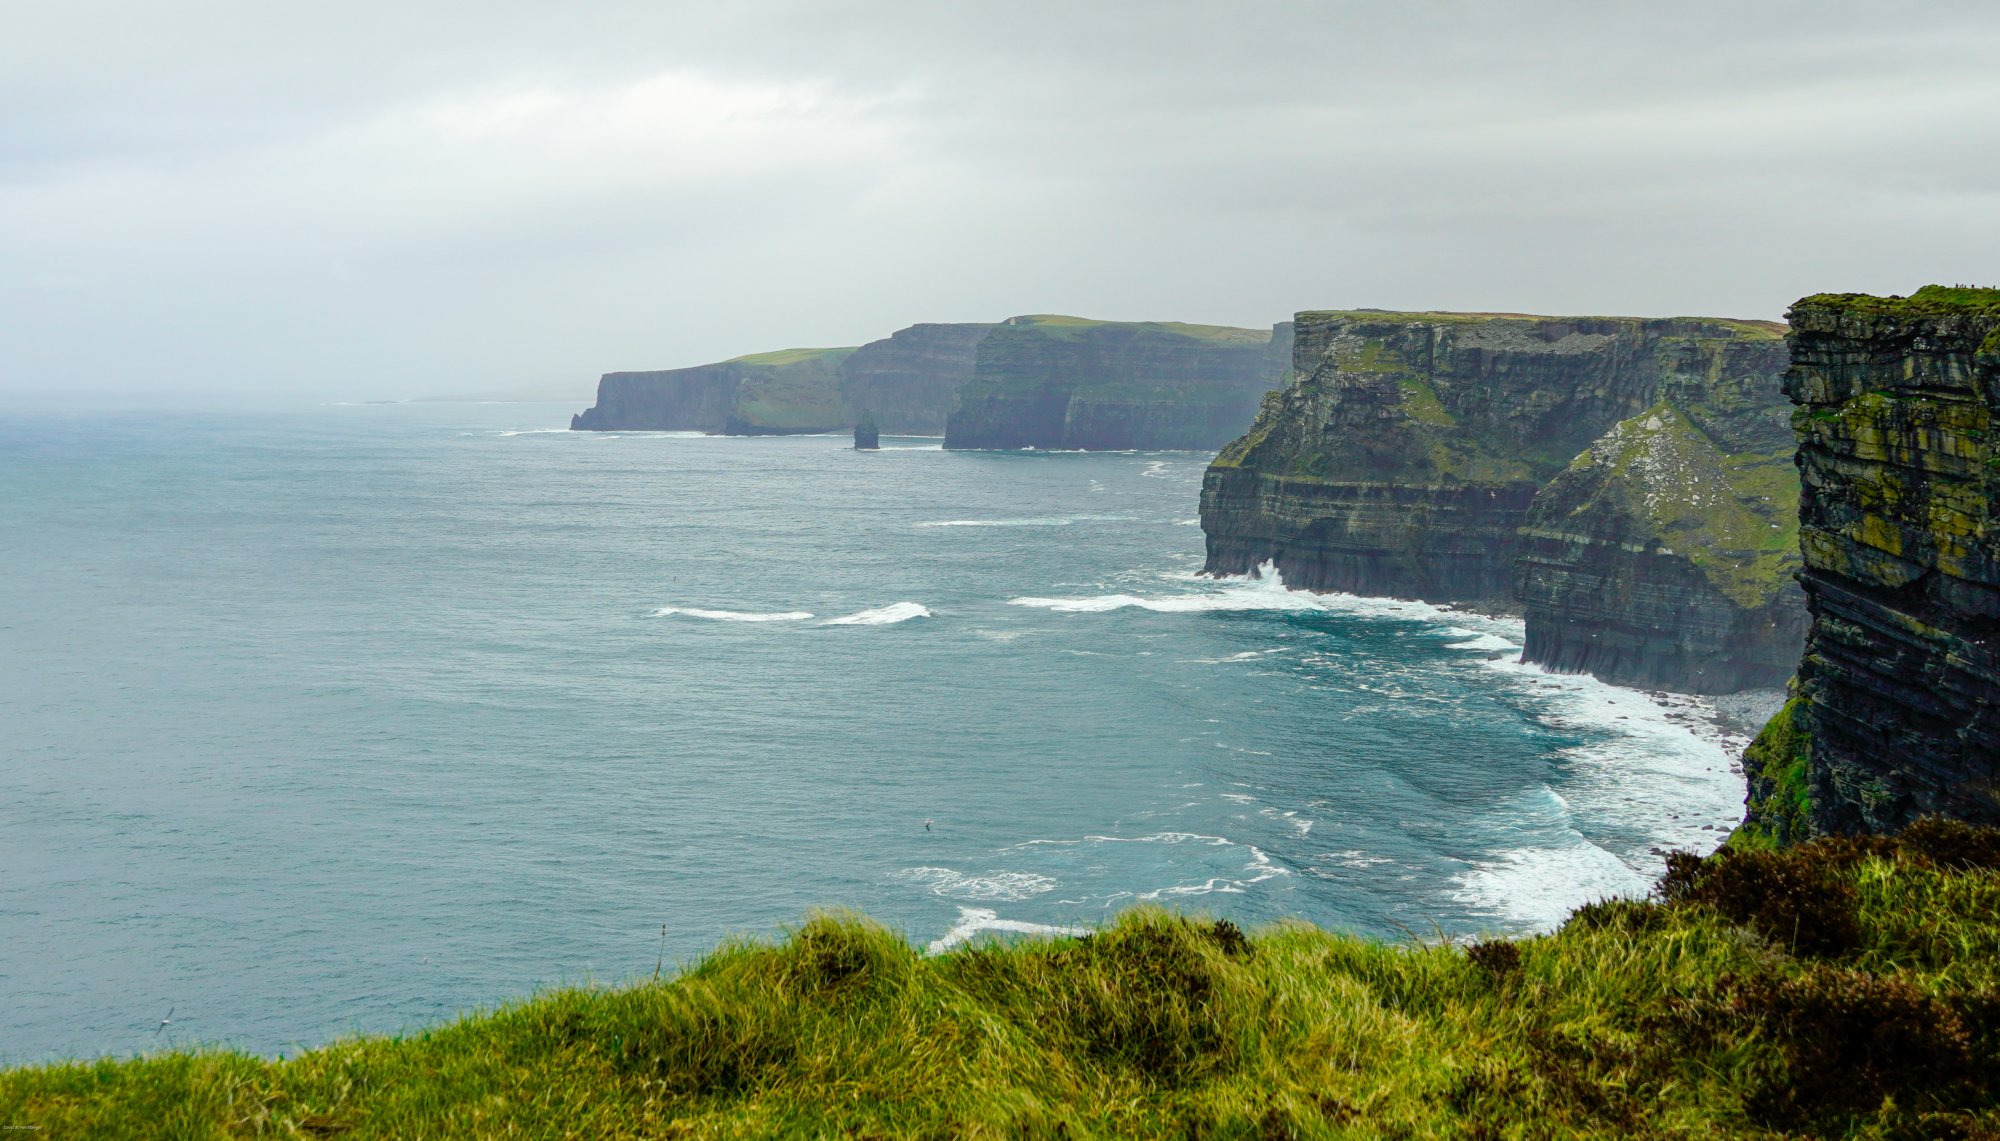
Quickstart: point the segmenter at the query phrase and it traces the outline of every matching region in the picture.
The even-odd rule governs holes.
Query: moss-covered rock
[[[2000,460],[1990,435],[2000,398],[2000,290],[1930,286],[1907,298],[1833,294],[1804,298],[1792,309],[1792,366],[1785,380],[1800,446],[1802,579],[1813,619],[1798,682],[1812,734],[1808,779],[1811,827],[1822,832],[1890,832],[1920,814],[1935,813],[1986,822],[2000,821],[2000,535],[1994,530],[2000,497]]]
[[[1730,846],[1740,848],[1771,848],[1802,842],[1817,835],[1813,820],[1809,775],[1811,740],[1808,711],[1802,698],[1794,695],[1767,723],[1743,753],[1743,763],[1747,787],[1745,823],[1731,836]]]

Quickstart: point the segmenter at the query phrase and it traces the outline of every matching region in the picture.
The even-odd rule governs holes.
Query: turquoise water
[[[166,1042],[220,1042],[271,1053],[349,1033],[423,1026],[553,985],[650,974],[662,945],[670,965],[732,934],[768,935],[819,906],[854,907],[938,948],[987,932],[1087,925],[1144,900],[1261,922],[1289,916],[1384,935],[1535,930],[1589,897],[1643,890],[1663,848],[1711,846],[1740,809],[1742,784],[1695,708],[1513,664],[1519,624],[1405,603],[1293,594],[1268,581],[1203,581],[1195,502],[1205,454],[947,454],[923,439],[856,454],[837,439],[568,433],[559,407],[411,405],[258,416],[0,417],[0,1044],[0,1060],[126,1052]]]

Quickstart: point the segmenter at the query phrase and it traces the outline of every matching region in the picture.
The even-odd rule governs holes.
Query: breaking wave
[[[833,626],[862,626],[895,624],[913,619],[933,616],[933,612],[924,605],[909,601],[904,601],[862,611],[825,621],[822,625]]]

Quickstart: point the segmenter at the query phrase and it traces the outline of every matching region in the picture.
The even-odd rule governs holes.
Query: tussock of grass
[[[418,1036],[346,1040],[280,1063],[219,1051],[19,1069],[0,1074],[0,1124],[37,1126],[44,1136],[1098,1137],[2000,1137],[2000,834],[1930,821],[1898,840],[1822,840],[1793,849],[1675,858],[1658,900],[1594,903],[1549,937],[1453,946],[1391,945],[1289,925],[1246,935],[1231,924],[1138,910],[1088,938],[983,946],[923,959],[901,938],[856,918],[813,918],[780,946],[728,945],[677,979],[612,991],[560,991]]]

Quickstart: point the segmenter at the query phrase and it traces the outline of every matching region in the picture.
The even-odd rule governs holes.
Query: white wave
[[[943,451],[943,444],[933,444],[931,445],[893,445],[883,446],[876,450],[883,451]]]
[[[1479,862],[1459,879],[1453,896],[1476,909],[1504,916],[1509,920],[1544,931],[1556,927],[1580,904],[1603,898],[1645,896],[1653,881],[1612,853],[1578,836],[1574,843],[1559,847],[1525,847],[1502,852],[1495,859]]]
[[[1138,608],[1161,613],[1184,613],[1240,611],[1311,611],[1325,609],[1321,596],[1286,589],[1278,572],[1267,563],[1260,577],[1235,577],[1217,580],[1215,587],[1195,593],[1150,598],[1124,593],[1080,598],[1019,597],[1008,600],[1011,605],[1042,608],[1065,613],[1099,613],[1128,608]]]
[[[1272,862],[1264,852],[1253,845],[1244,845],[1252,859],[1241,870],[1250,874],[1243,878],[1213,876],[1200,883],[1175,885],[1138,894],[1140,900],[1157,901],[1162,899],[1204,895],[1213,893],[1244,894],[1246,888],[1273,878],[1290,875],[1290,870]]]
[[[651,617],[683,616],[716,621],[755,622],[783,622],[808,620],[815,616],[811,612],[799,611],[775,612],[748,612],[712,609],[673,607],[663,607],[650,612]]]
[[[1038,873],[1007,871],[972,874],[962,873],[950,868],[925,866],[903,870],[898,877],[929,885],[930,892],[939,896],[977,901],[1019,902],[1053,890],[1059,885],[1055,879]]]
[[[822,625],[831,626],[857,626],[894,624],[921,617],[931,617],[934,612],[917,602],[903,601],[876,608],[861,611],[825,621]]]
[[[501,437],[513,437],[525,435],[554,434],[563,434],[568,435],[575,430],[567,428],[537,428],[538,429],[503,430],[496,434]]]
[[[1458,877],[1457,897],[1512,924],[1548,929],[1575,907],[1600,897],[1644,895],[1664,868],[1660,852],[1677,849],[1706,853],[1718,846],[1741,816],[1745,784],[1703,699],[1676,695],[1651,695],[1581,675],[1556,674],[1508,658],[1481,662],[1514,683],[1518,700],[1544,725],[1588,738],[1560,751],[1561,793],[1545,787],[1537,796],[1499,807],[1488,819],[1509,833],[1543,839],[1540,844],[1513,845]]]
[[[1506,638],[1492,634],[1482,634],[1469,640],[1447,644],[1446,648],[1458,650],[1516,650],[1520,648],[1518,644]]]
[[[1434,621],[1444,619],[1478,624],[1479,629],[1464,632],[1518,638],[1524,628],[1519,620],[1478,615],[1421,602],[1335,593],[1321,594],[1287,589],[1277,568],[1268,561],[1252,575],[1209,578],[1191,573],[1173,573],[1161,577],[1200,584],[1203,588],[1185,594],[1151,597],[1122,593],[1083,597],[1019,597],[1008,600],[1013,605],[1041,608],[1063,613],[1100,613],[1132,608],[1162,613],[1191,613],[1253,611],[1341,613],[1363,618]]]
[[[966,943],[982,932],[1000,932],[1038,935],[1079,936],[1091,933],[1089,927],[1042,924],[1018,920],[1000,919],[995,911],[982,908],[959,907],[959,920],[940,938],[928,944],[927,951],[931,954],[941,954]]]
[[[1181,526],[1199,526],[1201,522],[1199,518],[1177,520],[1172,525]]]

